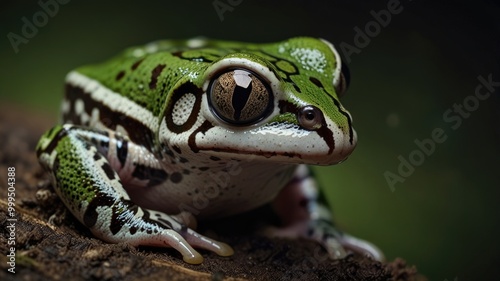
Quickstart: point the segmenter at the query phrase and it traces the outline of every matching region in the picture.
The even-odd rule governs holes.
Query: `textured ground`
[[[243,230],[245,224],[237,224],[243,220],[224,222],[232,224],[232,231],[214,230],[207,234],[232,245],[235,250],[235,256],[223,258],[207,252],[202,252],[205,259],[203,264],[194,266],[183,263],[179,254],[169,249],[143,248],[134,248],[123,244],[111,245],[94,238],[88,231],[69,214],[55,194],[38,164],[34,152],[34,148],[40,135],[51,126],[51,121],[39,115],[25,115],[21,109],[11,105],[1,104],[0,109],[0,184],[1,188],[0,203],[0,269],[0,280],[204,280],[402,280],[427,280],[416,272],[415,267],[407,266],[403,260],[399,259],[386,263],[381,263],[359,256],[350,256],[345,259],[335,261],[323,258],[325,253],[313,242],[302,240],[272,239],[250,234]],[[6,188],[8,167],[16,167],[16,189],[15,193],[16,213],[15,231],[16,235],[16,255],[15,274],[8,272],[7,254],[10,246],[6,244],[9,238]]]

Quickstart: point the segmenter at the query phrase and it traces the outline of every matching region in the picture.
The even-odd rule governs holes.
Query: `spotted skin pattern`
[[[130,49],[104,63],[80,67],[68,74],[62,110],[63,125],[57,125],[42,136],[37,147],[38,160],[51,176],[56,191],[70,211],[99,238],[112,243],[126,242],[132,245],[145,245],[176,248],[188,263],[202,263],[203,257],[193,248],[200,248],[228,257],[234,253],[230,246],[199,234],[194,230],[197,219],[224,217],[249,211],[267,204],[272,206],[282,221],[282,227],[273,231],[275,235],[311,237],[321,243],[333,257],[342,257],[349,251],[357,251],[382,259],[380,251],[369,243],[343,233],[335,228],[321,200],[321,194],[304,164],[332,165],[344,161],[356,146],[356,136],[350,115],[339,102],[339,97],[345,90],[347,83],[338,54],[330,43],[323,40],[303,37],[270,44],[257,44],[196,39],[185,41],[165,40]]]

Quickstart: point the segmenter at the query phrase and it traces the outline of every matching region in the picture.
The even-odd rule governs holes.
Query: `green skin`
[[[102,64],[81,67],[68,74],[62,112],[64,124],[52,128],[41,139],[37,147],[37,154],[42,165],[51,175],[56,192],[71,212],[99,238],[112,243],[126,242],[132,245],[146,245],[176,248],[188,263],[201,263],[203,258],[193,247],[209,250],[223,256],[232,255],[233,251],[227,244],[207,238],[194,231],[196,219],[215,218],[246,212],[267,205],[281,220],[281,228],[272,228],[271,234],[285,236],[303,236],[318,240],[333,257],[342,257],[349,251],[358,251],[382,260],[381,252],[369,243],[341,232],[334,228],[327,210],[318,199],[318,189],[304,164],[332,165],[345,160],[355,147],[356,136],[349,113],[340,105],[339,96],[345,91],[346,85],[339,56],[331,44],[323,40],[302,37],[271,44],[256,44],[195,39],[184,41],[161,41],[130,49]]]
[[[165,103],[160,101],[168,100],[171,91],[189,80],[200,88],[209,79],[207,69],[214,63],[200,63],[197,59],[216,62],[225,58],[244,58],[261,64],[265,67],[270,69],[282,79],[290,78],[290,82],[284,81],[280,84],[280,90],[284,92],[290,92],[304,103],[316,106],[327,116],[343,129],[343,134],[349,134],[348,130],[352,130],[349,119],[341,111],[347,112],[343,107],[338,107],[333,103],[339,104],[337,94],[333,84],[333,73],[337,65],[337,59],[326,44],[313,38],[295,38],[276,44],[243,44],[239,42],[209,41],[203,49],[186,50],[185,41],[161,41],[153,43],[158,49],[153,53],[138,57],[144,59],[136,69],[132,70],[134,64],[140,60],[134,55],[140,48],[132,48],[103,64],[97,66],[93,65],[79,68],[77,71],[99,81],[108,88],[119,93],[150,111],[156,116],[160,115],[165,108]],[[152,70],[162,62],[166,62],[166,66],[157,79],[165,84],[165,88],[156,86],[153,90],[149,87]],[[315,61],[307,62],[303,56],[314,52],[318,53],[319,58]],[[298,125],[297,118],[281,114],[275,118],[285,118],[289,122]],[[323,85],[322,89],[310,81],[309,77],[315,78]],[[186,69],[195,77],[183,76]],[[123,77],[119,80],[115,77],[124,72]],[[192,61],[179,59],[179,55]],[[137,88],[142,81],[144,88]],[[294,90],[297,86],[301,91]],[[146,53],[148,48],[142,48]]]

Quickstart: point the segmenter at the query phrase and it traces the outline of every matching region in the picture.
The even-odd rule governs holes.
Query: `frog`
[[[189,264],[201,264],[204,258],[200,251],[226,257],[235,254],[231,245],[196,232],[198,222],[234,216],[267,206],[279,220],[279,224],[266,228],[269,235],[293,238],[303,237],[316,241],[335,259],[357,252],[381,261],[384,255],[374,244],[342,232],[334,223],[324,193],[311,172],[311,165],[334,165],[345,161],[357,145],[357,134],[352,125],[352,117],[339,101],[348,88],[349,73],[336,48],[325,39],[309,37],[295,37],[275,43],[249,43],[196,37],[186,40],[161,40],[129,48],[104,62],[85,65],[68,73],[65,82],[65,93],[61,107],[61,122],[42,135],[36,147],[36,153],[41,165],[47,173],[56,193],[72,215],[98,238],[109,243],[172,248]]]

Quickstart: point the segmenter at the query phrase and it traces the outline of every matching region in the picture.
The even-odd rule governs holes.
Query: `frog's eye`
[[[258,122],[269,115],[272,110],[273,96],[266,82],[250,71],[241,69],[235,69],[222,73],[214,79],[208,89],[208,101],[213,112],[222,120],[233,125],[246,125]]]
[[[298,114],[298,120],[300,125],[304,128],[308,130],[315,130],[319,129],[322,125],[324,119],[323,114],[317,107],[309,105],[308,105],[299,109]]]
[[[342,62],[340,74],[340,78],[338,82],[335,86],[336,92],[339,97],[342,97],[346,92],[350,82],[350,72],[346,64]]]

